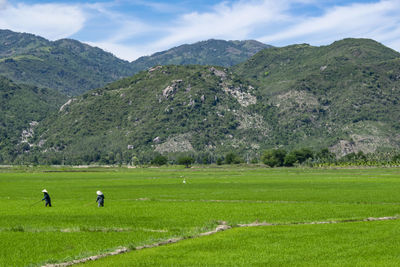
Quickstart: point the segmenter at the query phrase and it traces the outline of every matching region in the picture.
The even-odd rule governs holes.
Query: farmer
[[[45,200],[45,207],[49,206],[50,208],[51,206],[51,200],[49,195],[46,189],[43,189],[42,191],[44,194],[44,199],[43,197],[42,201]]]
[[[103,193],[100,191],[95,192],[97,193],[97,197],[96,202],[98,202],[98,207],[104,207],[104,198],[105,198]]]

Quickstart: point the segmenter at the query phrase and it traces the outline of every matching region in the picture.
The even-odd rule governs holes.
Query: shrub
[[[345,162],[355,163],[360,162],[368,160],[367,159],[366,155],[361,151],[360,151],[357,153],[353,152],[346,155],[341,158],[340,161]]]
[[[285,166],[289,167],[294,165],[294,164],[298,162],[298,160],[295,154],[296,153],[291,152],[287,154],[284,159],[284,166]]]
[[[185,165],[186,168],[189,168],[191,164],[195,163],[194,162],[194,159],[193,158],[188,156],[183,156],[185,157],[180,157],[178,160],[178,164],[183,165]]]
[[[283,166],[285,155],[286,157],[286,151],[281,149],[276,149],[272,150],[269,150],[265,151],[261,158],[262,162],[266,165],[273,167]]]
[[[394,162],[400,162],[400,154],[398,154],[396,155],[392,158],[393,163]]]
[[[336,157],[336,155],[328,150],[326,147],[325,149],[323,149],[315,155],[315,158],[318,159],[319,162],[331,162],[335,161]]]
[[[300,164],[304,162],[308,159],[312,159],[313,157],[313,153],[310,149],[306,148],[303,148],[303,149],[291,151],[290,153],[285,156],[284,163],[285,166],[292,166],[296,163],[298,163]]]
[[[241,158],[239,156],[232,152],[228,153],[225,157],[225,163],[228,164],[238,164],[242,162]]]
[[[257,164],[259,162],[257,158],[252,158],[250,162],[252,164]]]
[[[167,157],[161,155],[157,155],[151,162],[151,164],[159,166],[167,164],[168,159],[167,158]]]

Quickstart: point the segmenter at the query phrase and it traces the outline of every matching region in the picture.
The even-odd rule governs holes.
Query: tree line
[[[202,152],[180,152],[164,154],[152,151],[149,151],[138,154],[118,151],[105,154],[99,152],[92,155],[81,154],[75,155],[61,153],[56,151],[45,153],[25,153],[11,160],[4,158],[0,153],[0,164],[31,165],[88,165],[92,164],[107,165],[133,165],[137,166],[144,165],[153,165],[157,166],[168,165],[182,165],[189,167],[193,164],[199,164],[203,165],[212,164],[223,165],[228,164],[257,164],[272,167],[284,167],[307,166],[313,167],[322,166],[365,166],[400,165],[400,153],[394,151],[383,153],[376,153],[366,154],[361,151],[350,153],[342,157],[338,157],[327,148],[315,151],[309,148],[302,148],[288,151],[284,149],[272,149],[266,150],[260,155],[252,154],[252,157],[248,154],[244,155],[233,151],[224,154],[220,153]]]

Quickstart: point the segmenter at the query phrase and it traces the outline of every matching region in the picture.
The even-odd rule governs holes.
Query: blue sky
[[[131,61],[143,55],[147,55],[186,43],[191,43],[212,38],[230,40],[254,39],[277,46],[283,46],[295,43],[308,43],[312,45],[327,45],[334,41],[348,37],[365,38],[372,38],[400,52],[400,0],[263,0],[227,0],[223,1],[197,0],[172,0],[168,1],[154,0],[67,0],[63,1],[45,0],[0,0],[0,28],[21,32],[27,32],[39,35],[51,40],[66,38],[72,38],[106,50],[121,58]]]

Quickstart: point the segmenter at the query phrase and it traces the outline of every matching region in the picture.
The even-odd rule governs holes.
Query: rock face
[[[397,143],[400,142],[400,136],[393,131],[382,130],[385,124],[379,123],[363,122],[359,122],[345,127],[342,129],[347,132],[349,136],[349,140],[341,140],[336,144],[330,147],[330,150],[335,153],[339,157],[344,156],[350,153],[357,153],[361,151],[365,153],[373,153],[384,147],[388,148]]]
[[[214,75],[221,78],[221,80],[224,80],[227,76],[226,72],[222,70],[219,70],[213,67],[211,67],[210,70]]]
[[[30,126],[28,129],[24,129],[22,132],[21,137],[21,143],[29,143],[28,140],[29,138],[33,137],[34,133],[34,127],[38,125],[38,123],[37,121],[33,121],[29,123],[29,127]],[[32,146],[31,143],[30,145]]]
[[[194,149],[189,140],[190,140],[191,135],[189,134],[183,134],[168,138],[164,143],[156,145],[155,151],[162,153],[181,152],[185,152],[194,151]]]
[[[66,107],[72,103],[72,102],[76,100],[77,99],[72,98],[70,99],[64,104],[60,107],[59,112],[63,112],[66,108]]]
[[[179,84],[183,82],[182,80],[174,80],[170,83],[172,84],[168,86],[162,91],[162,95],[166,98],[170,97],[171,96],[175,93],[178,88]]]
[[[335,145],[330,148],[330,151],[336,154],[338,158],[339,158],[348,154],[353,153],[359,152],[359,150],[355,143],[347,140],[339,140],[339,142]]]
[[[248,87],[250,88],[246,89],[239,87],[229,88],[231,87],[224,87],[225,92],[226,92],[232,95],[242,106],[247,107],[250,105],[252,105],[256,104],[257,100],[256,101],[256,96],[253,95],[246,91],[249,90],[249,91],[253,89],[253,87]]]
[[[317,107],[319,107],[320,103],[319,103],[317,98],[312,94],[305,91],[301,91],[291,90],[290,91],[280,94],[275,97],[273,101],[278,108],[283,112],[290,110],[294,108],[305,111],[307,110],[311,110]]]

